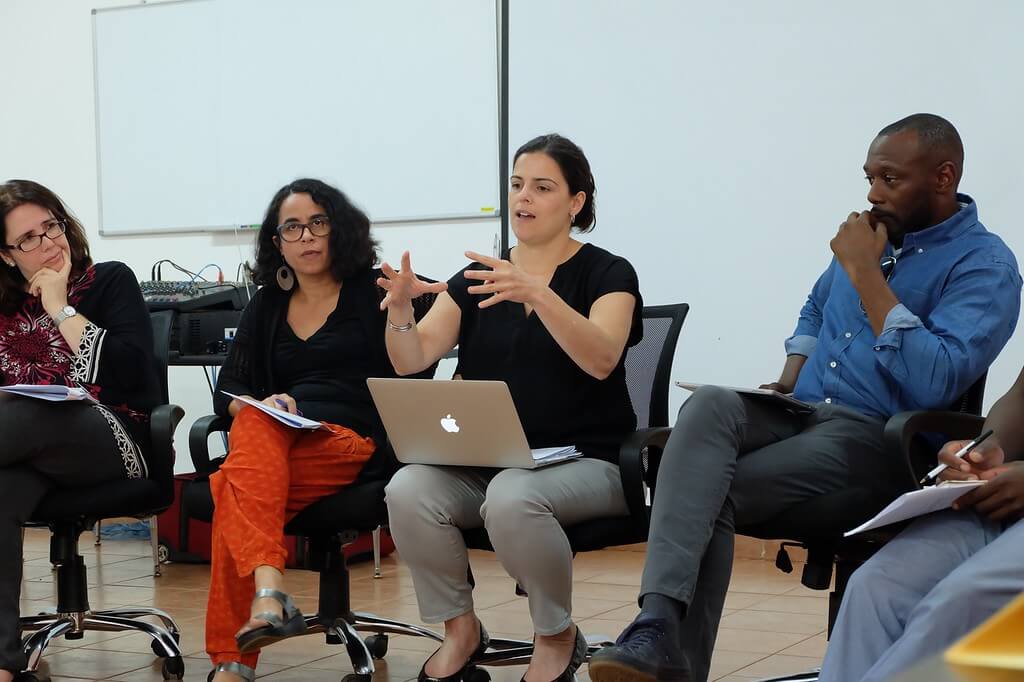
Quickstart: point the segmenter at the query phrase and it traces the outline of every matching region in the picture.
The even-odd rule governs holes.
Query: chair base
[[[764,679],[757,682],[817,682],[820,675],[820,667],[807,672],[798,674]]]
[[[184,665],[179,645],[180,631],[170,615],[160,609],[141,607],[70,613],[47,613],[19,618],[22,631],[33,631],[24,638],[22,646],[28,661],[26,672],[34,673],[38,671],[44,652],[51,642],[60,637],[79,639],[87,631],[124,632],[144,632],[152,638],[151,647],[155,655],[163,658],[163,679],[184,679]],[[161,621],[161,626],[137,619],[151,616]]]

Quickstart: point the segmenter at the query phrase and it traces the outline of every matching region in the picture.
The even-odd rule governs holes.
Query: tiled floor
[[[825,646],[826,594],[805,589],[798,582],[799,568],[791,575],[780,574],[771,561],[738,558],[718,638],[711,679],[738,682],[804,670],[819,665]],[[186,664],[186,680],[205,680],[210,667],[204,653],[203,636],[208,567],[199,565],[166,565],[161,578],[153,578],[148,542],[108,541],[94,548],[90,532],[82,536],[81,549],[89,568],[90,600],[93,609],[152,604],[172,613],[182,631],[181,644]],[[635,596],[643,560],[642,546],[580,555],[575,561],[574,612],[586,635],[614,638],[636,614]],[[58,640],[45,657],[52,679],[161,680],[161,675],[144,634],[89,633],[79,641]],[[259,675],[275,681],[336,681],[352,670],[341,648],[327,645],[320,636],[306,636],[266,648],[259,663]],[[477,583],[475,595],[481,617],[493,635],[529,639],[531,632],[526,600],[514,596],[514,586],[490,553],[472,552],[472,564]],[[384,559],[384,578],[374,580],[371,566],[363,562],[352,567],[352,608],[418,623],[418,617],[410,575],[395,555]],[[21,612],[29,614],[53,608],[56,593],[47,556],[48,532],[30,529],[26,536],[26,561]],[[377,662],[376,680],[404,681],[414,679],[424,659],[436,646],[426,639],[394,636],[386,660]],[[312,572],[292,571],[287,576],[289,588],[305,613],[316,611],[317,577]],[[488,669],[494,681],[519,681],[524,667]],[[588,680],[585,666],[578,679]]]

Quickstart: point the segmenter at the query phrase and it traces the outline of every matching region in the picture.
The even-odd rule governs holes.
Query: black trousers
[[[676,599],[688,605],[681,644],[689,659],[695,681],[705,681],[731,575],[735,527],[765,522],[800,502],[851,486],[870,486],[895,498],[901,491],[897,467],[889,459],[883,447],[884,421],[841,407],[819,403],[812,414],[796,415],[782,408],[717,387],[702,387],[683,405],[665,449],[658,475],[645,565],[640,594],[657,593]]]
[[[19,623],[19,606],[23,559],[22,524],[28,520],[45,494],[55,488],[84,487],[126,477],[125,466],[109,423],[96,408],[81,402],[53,403],[35,399],[0,394],[0,669],[15,672],[22,670],[26,663],[20,646]]]

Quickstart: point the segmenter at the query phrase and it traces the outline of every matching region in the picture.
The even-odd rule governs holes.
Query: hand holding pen
[[[288,412],[292,414],[296,414],[302,416],[301,412],[297,407],[295,399],[286,393],[281,393],[269,396],[262,401],[265,405]]]
[[[938,457],[940,464],[918,482],[922,485],[931,485],[941,476],[943,480],[976,480],[980,478],[986,478],[985,473],[989,470],[1002,464],[1004,457],[1003,451],[995,441],[991,441],[983,448],[978,447],[994,434],[991,428],[972,441],[952,441],[943,446]]]

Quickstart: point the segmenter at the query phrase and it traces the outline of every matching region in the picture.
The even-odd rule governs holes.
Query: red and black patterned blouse
[[[127,266],[118,262],[96,263],[69,283],[68,300],[89,322],[84,331],[78,349],[71,349],[44,309],[39,297],[25,295],[14,310],[0,314],[0,385],[23,384],[58,384],[83,387],[100,402],[96,407],[109,422],[122,454],[128,477],[145,477],[147,473],[144,457],[149,448],[149,414],[161,399],[154,358],[151,322],[135,276]]]

